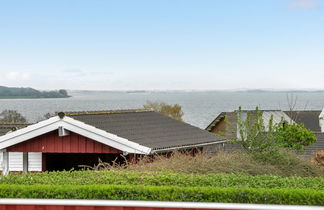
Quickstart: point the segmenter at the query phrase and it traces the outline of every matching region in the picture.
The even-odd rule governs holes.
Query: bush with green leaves
[[[229,188],[207,187],[189,187],[167,186],[147,186],[115,185],[30,185],[0,185],[0,198],[32,198],[55,199],[93,199],[116,200],[133,200],[166,201],[181,201],[204,202],[240,203],[271,204],[313,205],[324,206],[324,190],[300,189],[279,189]]]
[[[190,174],[169,172],[143,171],[127,171],[123,170],[119,171],[96,171],[86,170],[84,171],[72,171],[50,172],[38,173],[16,174],[11,174],[5,177],[4,176],[0,177],[0,184],[5,185],[64,185],[68,183],[70,185],[135,185],[148,186],[168,186],[191,187],[208,187],[206,186],[223,188],[230,187],[235,187],[239,188],[243,187],[256,188],[284,188],[307,189],[312,189],[323,190],[324,182],[324,177],[300,177],[296,176],[286,177],[267,175],[250,176],[241,174]]]
[[[293,123],[294,124],[283,123],[279,123],[275,128],[275,137],[280,146],[295,150],[303,150],[305,146],[308,146],[312,144],[317,140],[315,134],[311,131],[309,129],[305,128],[303,124],[299,124]]]
[[[242,148],[246,151],[250,153],[268,153],[271,155],[283,147],[297,151],[303,150],[305,146],[308,146],[312,144],[316,141],[316,137],[313,132],[306,128],[305,128],[303,124],[291,123],[285,122],[283,118],[280,123],[274,124],[273,120],[273,116],[270,117],[269,122],[265,123],[263,118],[263,114],[257,107],[255,111],[242,111],[240,106],[238,113],[237,121],[238,125],[239,137],[236,142],[242,145]],[[245,118],[244,120],[243,114],[245,114]]]

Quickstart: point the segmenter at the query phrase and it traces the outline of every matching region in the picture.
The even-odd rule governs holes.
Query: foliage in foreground
[[[168,186],[191,187],[216,187],[223,188],[232,187],[267,188],[284,188],[307,189],[312,189],[323,190],[324,182],[324,178],[318,177],[284,177],[265,175],[253,176],[249,176],[241,174],[189,174],[166,172],[147,172],[111,171],[94,171],[87,170],[83,171],[68,171],[56,172],[20,174],[10,174],[9,176],[0,178],[0,184],[23,185],[35,185],[39,184],[46,185],[63,185],[67,184],[72,185],[130,185],[153,186]]]
[[[188,187],[166,186],[140,186],[96,185],[81,186],[77,185],[62,185],[58,186],[52,185],[35,185],[29,186],[25,185],[0,185],[0,198],[26,198],[69,199],[98,199],[121,200],[144,200],[167,201],[183,201],[206,202],[219,202],[242,203],[283,204],[306,205],[324,205],[324,191],[300,189],[264,189],[242,188],[227,188],[205,187]]]

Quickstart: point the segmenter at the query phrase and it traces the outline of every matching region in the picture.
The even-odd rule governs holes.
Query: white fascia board
[[[0,137],[0,149],[4,149],[8,147],[22,142],[30,139],[44,134],[54,130],[58,129],[57,125],[60,121],[61,119],[57,116],[58,117],[53,117],[47,120],[42,121],[40,122],[26,127],[9,133]]]
[[[5,135],[0,137],[0,150],[25,141],[38,136],[42,135],[51,131],[56,130],[61,127],[104,144],[125,152],[131,153],[142,154],[150,154],[151,148],[146,147],[118,136],[84,123],[82,122],[66,116],[62,119],[57,116],[51,118],[18,130]]]
[[[145,154],[149,154],[151,150],[151,148],[143,146],[139,144],[116,135],[97,128],[95,127],[74,119],[69,117],[64,117],[62,121],[61,122],[62,127],[66,129],[102,143],[120,150],[123,151],[130,153]]]

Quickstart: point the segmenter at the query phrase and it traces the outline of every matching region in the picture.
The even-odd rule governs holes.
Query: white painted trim
[[[62,119],[57,116],[45,120],[37,123],[7,134],[3,136],[0,136],[0,150],[22,142],[26,141],[30,139],[44,134],[60,128],[58,127],[63,127],[63,128],[94,140],[122,151],[124,152],[140,154],[150,154],[151,148],[146,147],[118,136],[82,122],[66,116]]]
[[[205,209],[211,209],[244,210],[323,210],[323,207],[318,206],[286,205],[275,205],[253,204],[244,204],[222,203],[184,202],[176,202],[154,201],[142,201],[108,200],[82,200],[60,199],[0,199],[0,205],[48,205],[71,206],[102,206],[111,207],[109,206],[118,207],[140,207],[163,208],[187,208],[194,209],[192,208]]]
[[[9,174],[9,153],[5,151],[3,151],[3,164],[2,173],[5,177],[6,176]]]
[[[323,109],[319,116],[319,125],[321,129],[321,132],[324,132],[324,109]]]
[[[231,140],[222,140],[224,141],[220,141],[205,143],[190,145],[180,146],[165,148],[152,150],[151,153],[157,153],[166,151],[182,149],[192,148],[205,146],[217,144],[226,143],[230,141]]]
[[[23,166],[23,172],[26,173],[28,172],[28,167],[29,169],[28,162],[29,162],[28,159],[29,153],[27,152],[23,152],[23,164],[22,162]]]

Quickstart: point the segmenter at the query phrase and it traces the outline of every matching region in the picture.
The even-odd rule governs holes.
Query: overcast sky
[[[10,1],[0,0],[0,85],[11,86],[29,86],[40,89],[56,89],[60,88],[73,89],[107,90],[144,89],[224,89],[253,88],[294,89],[324,89],[324,0],[209,0],[128,0],[115,1],[103,0],[74,1],[70,0],[41,1]]]

